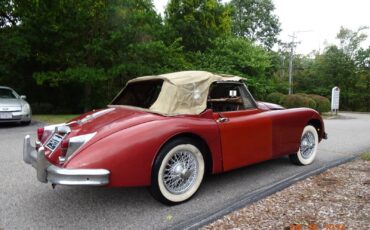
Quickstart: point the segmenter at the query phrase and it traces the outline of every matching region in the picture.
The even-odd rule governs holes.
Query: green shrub
[[[278,104],[282,104],[284,99],[287,96],[281,93],[275,92],[270,94],[266,97],[268,103],[269,102]]]
[[[297,93],[293,95],[296,95],[304,97],[309,97],[307,94],[303,93]]]
[[[316,108],[315,108],[321,115],[321,113],[330,111],[330,102],[328,98],[318,95],[313,94],[307,95],[316,102]]]
[[[293,95],[289,95],[285,96],[285,97],[282,104],[287,108],[291,108],[306,107],[314,109],[316,108],[316,102],[312,99],[308,97],[301,94],[291,94]]]
[[[300,93],[289,95],[285,95],[281,93],[276,92],[269,94],[266,98],[268,102],[276,103],[281,105],[287,108],[291,108],[306,107],[311,108],[317,110],[321,115],[321,113],[330,111],[330,100],[325,97],[319,95],[313,94],[308,94]]]
[[[317,103],[312,98],[308,97],[306,97],[306,98],[308,102],[308,106],[307,107],[309,108],[316,109],[317,105]]]

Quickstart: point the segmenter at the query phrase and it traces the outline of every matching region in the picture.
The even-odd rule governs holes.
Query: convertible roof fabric
[[[204,71],[184,71],[178,72],[154,76],[146,76],[133,79],[128,82],[128,84],[134,82],[160,79],[164,80],[161,91],[157,99],[149,109],[150,111],[169,116],[184,114],[199,114],[205,110],[207,105],[207,98],[210,86],[213,82],[222,81],[242,81],[243,78],[234,76],[219,75]]]

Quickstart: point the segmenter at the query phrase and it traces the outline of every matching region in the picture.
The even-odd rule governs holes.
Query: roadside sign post
[[[339,106],[340,92],[340,88],[336,86],[332,88],[331,101],[331,110],[333,113],[334,111],[336,115],[338,114]]]

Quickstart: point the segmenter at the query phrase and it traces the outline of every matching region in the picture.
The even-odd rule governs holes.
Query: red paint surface
[[[240,167],[265,160],[270,159],[272,150],[272,132],[271,119],[264,113],[257,109],[231,112],[224,112],[220,114],[224,117],[229,119],[226,122],[218,123],[220,129],[224,167],[225,171]],[[218,114],[214,115],[217,119]]]

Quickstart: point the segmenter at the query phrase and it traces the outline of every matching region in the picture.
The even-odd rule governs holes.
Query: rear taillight
[[[37,131],[38,140],[41,141],[44,133],[44,128],[38,128]]]
[[[65,156],[67,152],[69,145],[69,139],[67,138],[65,139],[63,139],[61,143],[61,147],[62,155]]]

